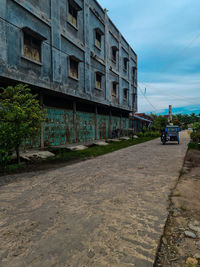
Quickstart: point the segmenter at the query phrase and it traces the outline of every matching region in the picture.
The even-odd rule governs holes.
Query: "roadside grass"
[[[22,162],[20,165],[14,164],[7,165],[4,169],[0,169],[0,175],[10,174],[28,171],[33,171],[39,169],[45,169],[53,167],[55,167],[61,163],[62,164],[66,163],[66,164],[75,162],[92,158],[109,153],[125,148],[131,146],[135,145],[155,139],[157,137],[139,137],[141,138],[137,138],[128,140],[123,140],[118,142],[114,142],[110,143],[106,146],[96,146],[88,147],[87,149],[79,151],[70,151],[69,149],[65,148],[51,148],[48,150],[52,152],[56,155],[53,157],[49,158],[45,160],[40,160],[32,162]]]
[[[79,160],[85,159],[92,158],[109,153],[128,147],[155,139],[155,137],[142,137],[140,138],[131,140],[124,140],[122,141],[109,143],[107,146],[93,146],[81,151],[66,151],[65,149],[53,150],[55,149],[50,150],[57,155],[49,160],[55,161],[54,160],[68,161]]]
[[[186,172],[182,169],[179,171],[179,178],[181,178]]]
[[[189,149],[194,149],[198,150],[198,144],[194,142],[190,142],[188,145],[188,149],[191,150]]]

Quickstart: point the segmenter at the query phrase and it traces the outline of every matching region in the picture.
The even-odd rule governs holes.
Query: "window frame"
[[[129,89],[128,88],[124,88],[123,91],[123,98],[124,102],[128,102],[128,97],[129,93],[128,95]]]
[[[132,67],[132,83],[135,84],[136,80],[136,70],[137,68],[136,67]]]
[[[116,46],[112,46],[111,49],[111,59],[115,64],[117,61],[117,53],[119,50]],[[115,55],[113,53],[114,51]]]
[[[103,31],[99,28],[95,28],[94,31],[94,45],[97,49],[101,50],[102,48],[102,36],[104,35]],[[98,38],[99,36],[99,40]]]
[[[99,90],[103,90],[102,86],[103,84],[102,77],[105,75],[102,73],[97,71],[96,73],[95,71],[95,89]],[[99,81],[97,79],[97,77],[100,78]],[[98,86],[98,82],[100,83],[100,86]]]
[[[129,59],[126,57],[124,57],[123,60],[123,68],[126,73],[128,70],[128,63]]]
[[[27,60],[31,62],[41,66],[43,61],[43,41],[47,39],[46,38],[40,34],[27,27],[24,27],[20,30],[22,31],[21,46],[21,56],[22,58]],[[35,40],[37,44],[38,41],[38,47],[39,47],[38,51],[39,55],[39,60],[38,60],[33,57],[28,56],[25,52],[25,41],[27,35],[27,39],[30,38],[31,40],[31,44],[33,44],[33,40]]]
[[[82,9],[75,1],[71,0],[69,0],[68,3],[68,7],[67,22],[73,27],[77,30],[78,30],[78,18],[79,14],[78,16],[79,11],[83,10]],[[72,12],[69,11],[71,10]]]
[[[80,60],[74,56],[69,56],[69,66],[68,75],[71,79],[75,79],[73,80],[79,81],[79,63],[82,61]],[[76,69],[74,70],[76,71],[72,70],[72,66],[75,67],[73,66],[77,67],[73,69]],[[75,72],[78,75],[74,75]]]
[[[113,97],[117,98],[118,94],[118,88],[117,87],[118,83],[114,81],[112,83],[112,89],[111,93],[112,97]],[[114,93],[114,89],[116,92],[117,93]],[[115,89],[114,87],[115,85]]]

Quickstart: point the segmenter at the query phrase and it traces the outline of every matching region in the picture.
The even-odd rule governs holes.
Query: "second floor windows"
[[[76,58],[75,59],[72,55],[69,60],[69,76],[74,79],[78,80],[79,76],[79,62]]]
[[[126,103],[128,99],[128,90],[129,89],[125,88],[123,90],[123,99]]]
[[[96,79],[95,84],[96,82],[95,87],[98,89],[102,89],[102,74],[98,72],[96,72]]]
[[[114,82],[112,84],[112,95],[113,97],[117,97],[117,84],[118,83]]]
[[[136,81],[136,67],[133,67],[132,70],[132,83],[134,84]]]
[[[124,66],[124,71],[127,71],[128,69],[128,63],[129,59],[125,57],[123,61],[123,66],[124,64],[123,68]]]
[[[32,60],[39,62],[41,62],[41,40],[39,40],[28,34],[24,32],[24,56]]]
[[[42,62],[42,43],[46,38],[39,34],[40,33],[35,32],[31,29],[27,27],[25,27],[22,29],[23,33],[23,52],[22,52],[24,57],[33,61],[40,63]]]
[[[113,60],[116,64],[117,58],[117,54],[118,48],[116,46],[112,46],[111,49],[111,56],[112,62]]]
[[[98,73],[96,73],[96,87],[97,89],[101,89],[102,87],[102,76]]]

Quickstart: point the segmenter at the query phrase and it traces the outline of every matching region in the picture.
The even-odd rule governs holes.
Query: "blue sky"
[[[108,14],[114,23],[138,55],[138,78],[139,112],[153,112],[162,113],[167,109],[169,104],[172,104],[174,113],[178,112],[189,113],[193,112],[200,113],[200,17],[199,13],[200,9],[200,0],[104,0],[99,0],[100,5],[109,10]],[[145,91],[146,87],[146,96],[153,105],[155,109],[148,103],[142,95]]]

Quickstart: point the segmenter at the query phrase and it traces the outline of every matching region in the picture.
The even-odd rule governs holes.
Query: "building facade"
[[[105,139],[112,136],[112,131],[118,129],[120,134],[124,134],[129,126],[129,113],[137,111],[137,56],[107,15],[107,10],[103,10],[99,4],[94,0],[0,0],[0,86],[5,86],[21,82],[29,85],[34,93],[37,93],[42,105],[47,109],[47,117],[45,122],[42,126],[41,137],[33,146],[62,145],[77,142],[85,142],[97,139]]]

